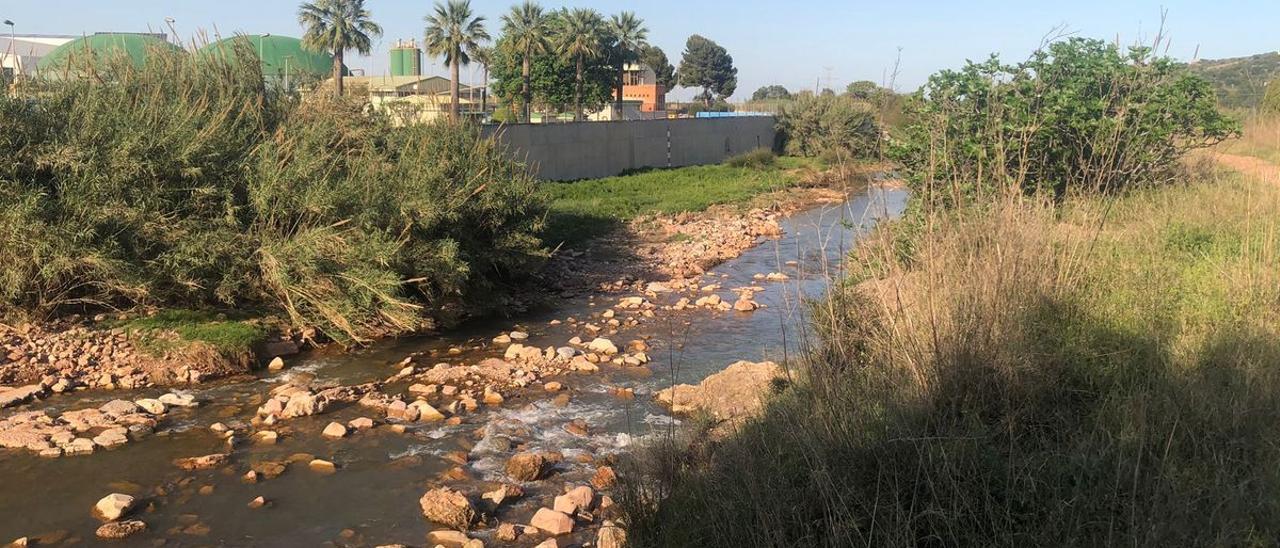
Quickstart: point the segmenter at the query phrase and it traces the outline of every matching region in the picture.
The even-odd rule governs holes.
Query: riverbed
[[[567,318],[588,319],[626,295],[592,295],[567,300],[555,309],[533,312],[515,321],[474,324],[444,335],[386,341],[352,353],[313,353],[292,358],[286,370],[249,379],[228,380],[193,388],[201,407],[170,409],[154,436],[90,455],[43,459],[25,451],[0,451],[0,542],[24,536],[65,544],[94,544],[98,522],[89,512],[98,499],[114,491],[138,496],[142,507],[135,515],[148,524],[148,531],[125,540],[126,545],[372,546],[396,543],[421,545],[428,531],[439,528],[423,518],[417,501],[426,490],[445,482],[475,494],[503,478],[502,467],[515,449],[556,451],[564,456],[552,480],[526,485],[526,497],[501,508],[497,521],[523,523],[566,483],[585,482],[601,457],[626,451],[645,437],[678,420],[653,402],[652,393],[674,382],[694,383],[738,360],[785,360],[803,350],[806,338],[802,299],[821,295],[840,274],[840,261],[858,236],[881,219],[898,215],[906,204],[906,191],[874,187],[854,194],[843,204],[818,207],[784,219],[782,238],[770,239],[703,276],[706,283],[719,283],[727,299],[735,287],[761,286],[754,298],[765,307],[751,313],[705,310],[663,311],[637,326],[620,328],[614,340],[646,339],[652,361],[645,367],[602,366],[600,373],[570,375],[562,380],[567,390],[556,394],[529,392],[463,416],[461,424],[430,423],[399,432],[379,427],[337,440],[319,435],[325,424],[376,415],[356,404],[273,427],[283,435],[276,445],[256,444],[241,436],[233,446],[209,427],[219,422],[244,431],[272,387],[294,378],[347,385],[385,379],[406,356],[427,356],[444,361],[472,363],[502,351],[489,341],[496,332],[517,329],[528,333],[532,347],[560,346],[582,330]],[[155,397],[162,389],[61,394],[22,409],[57,411],[90,407],[115,399]],[[174,459],[231,451],[230,466],[187,473],[171,464]],[[241,476],[255,463],[297,461],[277,478],[248,484]],[[308,455],[335,462],[337,473],[319,474],[305,466]],[[670,304],[682,295],[671,293],[649,296],[656,305]],[[587,424],[586,435],[564,429],[574,420]],[[756,275],[786,273],[786,281],[762,281]],[[260,496],[271,503],[266,508],[249,508],[249,501]],[[490,529],[473,534],[494,545]],[[630,388],[636,397],[619,397],[617,388]],[[461,354],[449,354],[450,347],[467,349]]]

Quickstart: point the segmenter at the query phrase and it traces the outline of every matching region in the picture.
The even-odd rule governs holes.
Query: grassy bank
[[[1223,144],[1217,148],[1220,152],[1258,158],[1274,163],[1280,164],[1280,115],[1255,115],[1250,116],[1246,121],[1243,136],[1239,139],[1233,140]]]
[[[814,308],[818,333],[800,383],[775,397],[765,416],[719,446],[660,445],[636,474],[628,502],[638,545],[760,546],[875,545],[1267,545],[1280,533],[1280,337],[1280,188],[1219,173],[1206,182],[1135,192],[1120,198],[1074,198],[1060,207],[1025,201],[932,216],[908,233],[885,228],[857,251],[851,284]]]
[[[817,160],[791,157],[782,157],[761,165],[735,166],[732,161],[724,164],[666,169],[652,169],[607,178],[558,183],[543,183],[543,193],[549,205],[549,212],[543,239],[551,247],[564,243],[571,247],[607,233],[640,216],[702,211],[714,205],[742,203],[763,194],[799,184],[820,165]]]

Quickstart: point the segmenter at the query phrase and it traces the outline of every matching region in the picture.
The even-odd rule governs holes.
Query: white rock
[[[116,521],[125,515],[133,506],[135,502],[135,497],[126,494],[116,493],[112,493],[101,499],[94,505],[94,515],[104,521]]]

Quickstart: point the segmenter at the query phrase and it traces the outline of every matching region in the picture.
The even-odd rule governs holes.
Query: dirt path
[[[1273,184],[1280,184],[1280,166],[1259,158],[1231,154],[1217,153],[1212,156],[1218,163],[1245,174]]]

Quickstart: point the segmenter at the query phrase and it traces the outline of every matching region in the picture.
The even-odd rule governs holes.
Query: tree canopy
[[[686,87],[704,88],[699,97],[709,107],[716,99],[725,100],[736,91],[737,81],[737,70],[733,65],[733,60],[727,50],[713,41],[699,35],[691,35],[687,41],[678,72],[679,85]]]
[[[784,87],[780,85],[770,85],[760,87],[752,94],[752,101],[787,99],[791,98],[791,93]]]
[[[675,68],[669,61],[667,56],[663,50],[657,46],[649,45],[643,49],[640,55],[640,62],[655,72],[658,84],[669,90],[673,89],[677,84],[677,80],[675,74]]]

